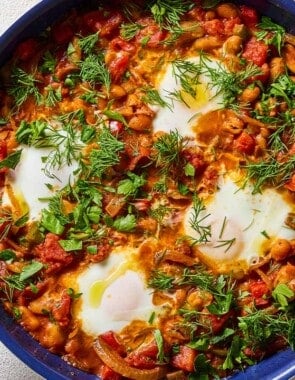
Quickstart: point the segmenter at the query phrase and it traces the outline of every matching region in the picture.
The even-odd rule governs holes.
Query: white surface
[[[17,358],[0,342],[0,380],[41,380],[42,378],[34,372]],[[40,0],[0,0],[0,35],[19,17],[24,13],[31,7],[40,2]]]

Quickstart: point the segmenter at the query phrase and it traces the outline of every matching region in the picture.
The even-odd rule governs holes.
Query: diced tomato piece
[[[251,293],[254,298],[260,298],[268,294],[270,292],[266,283],[260,280],[257,281],[252,281],[249,285],[249,289]]]
[[[234,27],[237,25],[241,24],[241,19],[238,17],[233,17],[235,18],[226,19],[223,21],[224,25],[224,31],[225,35],[229,36],[233,34]]]
[[[255,9],[252,8],[245,5],[241,5],[243,6],[240,6],[240,10],[241,18],[243,22],[246,26],[251,27],[255,26],[258,22],[259,17]]]
[[[1,161],[7,157],[7,145],[6,141],[0,140],[0,161]],[[9,169],[4,167],[0,169],[0,184],[1,186],[4,184],[5,178],[5,174],[6,174],[8,170]],[[4,226],[4,227],[8,224],[3,223],[0,227],[0,231],[1,229],[1,227]]]
[[[64,22],[64,23],[57,24],[53,29],[52,34],[53,32],[53,37],[56,43],[59,44],[64,44],[69,43],[72,39],[74,35],[74,32],[72,28],[69,24]]]
[[[100,376],[101,380],[121,380],[122,378],[123,377],[119,374],[115,372],[109,367],[106,365],[102,365],[100,372]]]
[[[229,312],[225,314],[220,316],[213,314],[209,314],[206,317],[209,322],[210,327],[211,326],[213,334],[218,333],[223,329],[223,328],[230,317],[231,317],[232,313],[233,312]]]
[[[6,273],[7,265],[5,261],[0,261],[0,278],[3,277],[5,277]]]
[[[124,130],[124,124],[121,122],[116,120],[112,120],[109,122],[109,126],[111,133],[117,136],[118,135]]]
[[[116,58],[112,60],[109,64],[109,69],[113,82],[119,82],[122,77],[126,71],[129,64],[129,54],[123,51],[118,54]]]
[[[204,160],[204,157],[202,153],[190,152],[189,150],[185,150],[184,149],[183,154],[185,158],[196,170],[198,172],[202,171],[205,168],[206,164]]]
[[[242,56],[244,58],[258,66],[261,66],[266,63],[268,51],[268,47],[263,41],[259,41],[254,37],[252,37],[245,45],[244,50]]]
[[[255,147],[256,144],[255,141],[254,137],[250,135],[246,132],[242,132],[236,140],[235,139],[234,145],[235,149],[241,153],[249,154],[253,154]]]
[[[127,52],[129,53],[133,53],[135,50],[136,49],[134,45],[133,44],[126,41],[120,37],[115,37],[110,43],[110,45],[109,45],[112,50],[118,51],[122,50]]]
[[[147,26],[140,31],[137,35],[136,40],[138,44],[142,44],[145,40],[145,46],[149,47],[150,48],[155,48],[159,46],[159,43],[165,39],[167,35],[167,31],[163,30],[160,29],[158,25],[156,25],[152,24]]]
[[[134,201],[133,204],[136,209],[140,211],[147,211],[151,206],[151,201],[148,199],[138,199]]]
[[[199,21],[203,21],[205,18],[206,11],[202,8],[198,6],[196,6],[188,12],[188,16],[192,19],[201,22]]]
[[[137,350],[128,355],[125,359],[128,364],[134,367],[141,369],[150,369],[155,368],[157,360],[158,350],[158,348],[155,342],[153,342],[149,344],[141,347]]]
[[[125,349],[123,345],[121,344],[116,335],[113,331],[108,331],[102,334],[101,335],[101,336],[108,345],[115,351],[121,355],[124,355],[125,353]]]
[[[121,14],[117,12],[114,15],[114,12],[112,12],[112,16],[108,19],[105,22],[101,28],[100,32],[100,36],[103,37],[108,37],[112,35],[113,33],[117,31],[119,27],[122,23],[123,22],[123,18]]]
[[[223,35],[225,32],[224,27],[224,23],[219,19],[214,19],[206,21],[203,24],[203,26],[207,34],[215,36],[219,35]]]
[[[29,302],[30,302],[34,299],[41,296],[45,291],[48,287],[48,281],[41,281],[43,282],[38,282],[35,286],[36,290],[33,291],[31,286],[27,286],[20,294],[17,300],[18,304],[23,306],[27,306]]]
[[[58,242],[60,240],[59,236],[52,233],[47,233],[46,237],[44,242],[36,246],[35,250],[37,254],[40,258],[41,262],[48,264],[48,268],[45,270],[48,274],[61,269],[72,263],[73,259],[73,255],[69,254],[62,248]]]
[[[52,314],[54,319],[58,322],[61,327],[64,327],[68,325],[70,321],[70,311],[72,299],[66,291],[65,290],[62,294],[62,295],[60,300],[56,301],[52,309]]]
[[[2,160],[6,158],[7,154],[7,145],[6,141],[0,140],[0,160]]]
[[[249,284],[249,290],[254,300],[255,305],[258,306],[266,306],[269,302],[269,301],[266,297],[269,293],[269,289],[266,283],[260,280],[256,280],[258,281],[251,281]]]
[[[285,183],[284,187],[289,190],[293,192],[295,192],[295,174],[293,174],[290,180]]]
[[[16,50],[16,57],[22,61],[25,61],[23,62],[30,60],[36,53],[38,44],[36,40],[32,38],[29,39],[19,44]]]
[[[197,351],[185,345],[181,345],[179,349],[180,349],[179,353],[178,353],[172,357],[171,364],[175,367],[188,372],[193,372],[194,370],[194,362],[196,358],[197,354]]]
[[[83,23],[87,26],[90,31],[95,32],[99,31],[101,29],[104,19],[102,11],[92,11],[85,13],[83,16]]]

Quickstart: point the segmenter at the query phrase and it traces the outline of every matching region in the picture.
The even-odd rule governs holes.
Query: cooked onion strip
[[[124,359],[107,344],[102,337],[99,336],[94,342],[94,347],[95,351],[101,360],[109,367],[117,373],[125,377],[136,380],[158,380],[163,378],[166,373],[166,369],[163,367],[158,367],[154,369],[139,369],[132,367],[126,363]]]

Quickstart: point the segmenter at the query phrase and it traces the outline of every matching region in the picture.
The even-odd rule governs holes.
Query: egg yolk
[[[208,90],[206,85],[202,83],[199,83],[199,84],[192,86],[192,88],[195,92],[195,96],[183,90],[180,91],[180,95],[182,100],[189,108],[193,109],[197,109],[207,104],[210,99],[209,100],[209,95]]]
[[[91,307],[92,307],[96,308],[100,306],[103,296],[105,292],[112,283],[120,277],[124,275],[127,270],[130,269],[130,263],[128,262],[123,262],[113,271],[111,272],[109,276],[103,279],[95,281],[92,285],[89,292],[89,300]]]

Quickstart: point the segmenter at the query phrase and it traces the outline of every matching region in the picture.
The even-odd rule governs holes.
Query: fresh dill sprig
[[[170,109],[172,108],[171,104],[170,104],[163,99],[160,95],[158,90],[149,86],[144,86],[142,89],[145,94],[142,96],[142,100],[146,103],[147,103],[151,105],[157,105],[164,108],[166,107]]]
[[[149,211],[149,215],[154,219],[160,224],[161,224],[166,216],[170,213],[172,209],[170,207],[161,204],[156,207],[151,208]]]
[[[46,90],[46,95],[44,100],[47,107],[53,107],[59,102],[62,100],[62,96],[61,87],[59,87],[56,89],[55,90],[52,86],[48,86],[44,89]]]
[[[172,131],[168,134],[165,134],[158,139],[154,144],[154,152],[152,158],[155,163],[157,167],[159,167],[162,173],[167,173],[175,166],[180,166],[182,162],[181,152],[184,148],[186,144],[185,139],[181,136],[177,130],[176,131]]]
[[[192,1],[188,0],[156,0],[149,3],[148,6],[156,22],[163,28],[167,28],[179,25],[182,16],[196,4]]]
[[[200,66],[201,72],[209,78],[210,83],[208,84],[209,88],[216,87],[216,95],[221,94],[223,99],[223,107],[230,107],[237,102],[237,98],[247,85],[247,79],[255,76],[261,74],[261,69],[253,64],[247,65],[244,69],[237,72],[233,72],[229,71],[219,62],[215,62],[214,66],[210,64],[211,62],[210,58],[203,54],[200,57]]]
[[[187,60],[177,59],[172,62],[172,72],[177,84],[178,82],[181,86],[181,90],[170,93],[170,96],[185,103],[182,95],[181,91],[183,91],[195,98],[197,94],[197,86],[200,82],[199,77],[202,71],[202,67],[198,64]]]
[[[228,251],[235,242],[236,240],[236,238],[232,238],[232,239],[223,240],[219,240],[215,243],[218,243],[213,247],[216,248],[226,247],[226,248],[224,252],[225,254]]]
[[[77,133],[77,131],[71,124],[65,124],[62,129],[55,129],[51,127],[48,128],[48,134],[43,139],[38,142],[38,147],[42,147],[53,148],[46,157],[42,158],[45,165],[44,172],[50,179],[56,176],[51,172],[55,169],[59,169],[65,164],[69,166],[75,161],[79,161],[81,155],[81,151],[82,145],[80,139],[80,133]]]
[[[159,270],[154,270],[156,271],[153,271],[148,281],[148,287],[159,290],[167,290],[173,288],[174,277],[171,276]]]
[[[82,80],[88,82],[92,85],[98,83],[105,86],[106,90],[110,91],[111,79],[109,71],[105,64],[103,54],[89,54],[80,64],[80,75]]]
[[[18,67],[14,67],[12,70],[11,79],[11,83],[8,89],[9,95],[13,96],[15,103],[17,107],[21,106],[28,98],[29,96],[33,96],[38,104],[41,104],[42,100],[42,96],[37,87],[38,80],[31,74],[29,74],[22,69]]]
[[[124,39],[128,41],[133,39],[140,30],[144,28],[143,27],[141,24],[137,23],[123,23],[120,28],[120,36]]]
[[[275,23],[268,17],[262,15],[261,22],[257,25],[259,29],[263,29],[256,32],[256,36],[258,40],[262,40],[268,44],[271,45],[275,46],[277,49],[279,54],[281,54],[281,50],[284,43],[285,34],[286,34],[285,30],[282,26]]]
[[[198,236],[197,238],[190,237],[191,240],[192,238],[193,244],[197,244],[209,242],[211,237],[211,225],[206,223],[206,219],[211,215],[206,213],[206,208],[202,200],[196,195],[194,195],[193,200],[193,212],[189,221],[191,227],[197,232]]]
[[[83,52],[84,54],[88,55],[94,52],[95,49],[98,41],[99,40],[99,36],[98,33],[94,33],[85,37],[81,37],[78,42],[79,46]]]
[[[280,76],[272,83],[271,82],[269,93],[267,94],[269,97],[273,96],[280,99],[281,98],[286,102],[289,108],[293,109],[295,105],[294,97],[295,95],[295,84],[294,82],[289,75],[285,74],[284,74]]]
[[[261,192],[263,185],[268,184],[277,187],[281,186],[292,177],[295,169],[295,156],[291,156],[290,158],[285,161],[278,161],[276,158],[272,157],[264,161],[250,163],[244,166],[247,171],[246,182],[250,180],[254,181],[253,186],[253,194]]]
[[[106,170],[119,163],[120,159],[119,154],[124,148],[124,143],[120,141],[114,136],[108,128],[103,127],[99,133],[98,136],[99,149],[93,149],[90,153],[89,159],[90,161],[88,169],[90,170],[88,176],[92,176],[101,177],[106,171]]]
[[[46,51],[43,56],[42,59],[42,63],[40,67],[40,71],[43,73],[53,73],[56,66],[57,62],[56,58],[54,57],[50,51]]]
[[[294,318],[290,317],[285,313],[270,314],[263,310],[258,310],[242,317],[238,317],[239,322],[238,326],[243,335],[245,342],[251,346],[249,347],[264,347],[274,340],[276,338],[281,337],[285,338],[288,343],[293,348],[295,344],[294,335]]]

